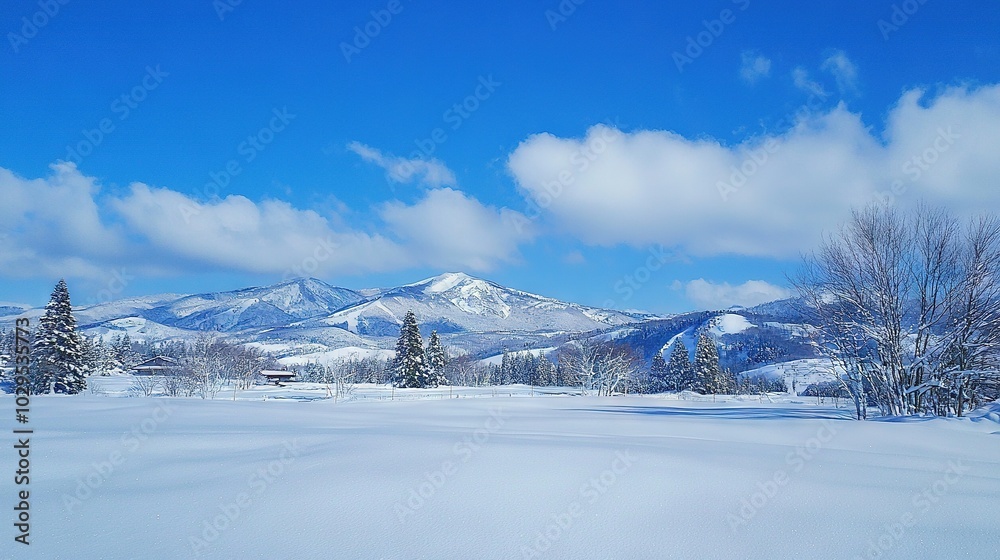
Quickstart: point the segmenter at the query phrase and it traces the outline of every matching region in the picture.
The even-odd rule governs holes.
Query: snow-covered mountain
[[[324,318],[304,323],[303,326],[335,326],[361,335],[376,336],[395,336],[403,317],[408,310],[413,311],[424,329],[433,329],[443,334],[461,333],[514,332],[584,332],[637,321],[636,317],[616,311],[587,307],[504,287],[497,284],[461,273],[447,273],[416,283],[380,291],[369,300],[344,309]]]
[[[554,348],[583,333],[597,340],[619,340],[641,351],[648,361],[656,351],[663,353],[680,336],[692,351],[697,334],[706,332],[715,337],[734,368],[753,367],[775,361],[812,357],[802,346],[809,329],[797,300],[784,300],[755,307],[691,313],[662,317],[582,306],[514,289],[456,271],[398,287],[353,290],[335,287],[315,279],[295,279],[268,286],[216,293],[188,295],[168,294],[130,298],[75,308],[78,323],[88,335],[108,337],[127,332],[133,339],[152,341],[193,339],[203,332],[219,332],[238,340],[255,343],[284,358],[348,349],[363,353],[391,349],[406,311],[413,310],[425,335],[437,329],[447,345],[486,357],[508,350]],[[0,327],[10,328],[17,316],[39,317],[43,309],[5,303],[0,309]]]
[[[327,314],[364,300],[363,296],[349,289],[334,287],[315,279],[294,279],[271,286],[250,288],[226,292],[194,295],[180,295],[170,294],[119,300],[81,308],[77,312],[78,322],[86,329],[132,317],[139,318],[172,328],[186,330],[237,333],[255,329],[285,326],[300,320]]]
[[[356,347],[373,349],[391,347],[406,311],[413,310],[425,333],[437,329],[448,343],[473,351],[498,345],[519,347],[545,342],[570,334],[593,331],[639,321],[645,316],[589,307],[519,291],[461,273],[448,273],[403,286],[354,290],[332,286],[316,279],[295,279],[269,286],[214,293],[189,295],[167,294],[129,298],[75,308],[78,324],[90,335],[110,336],[126,332],[135,339],[151,341],[192,338],[203,332],[219,332],[247,342],[266,344],[269,348],[288,347],[288,352],[326,348]],[[10,305],[6,316],[0,313],[0,327],[20,315],[40,316],[42,310]]]

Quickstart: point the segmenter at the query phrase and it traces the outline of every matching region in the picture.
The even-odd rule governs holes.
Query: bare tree
[[[868,403],[875,403],[885,415],[900,415],[921,412],[962,414],[983,379],[995,376],[997,350],[1000,346],[996,333],[1000,267],[998,252],[1000,229],[995,218],[984,218],[965,228],[948,213],[923,207],[908,215],[887,207],[874,206],[854,213],[851,220],[839,233],[829,237],[817,253],[808,258],[796,285],[819,323],[818,345],[844,373],[840,380],[854,401],[858,419],[866,418]]]
[[[160,381],[157,375],[135,375],[131,386],[129,390],[130,393],[140,396],[148,397],[152,395],[160,385]]]
[[[628,347],[607,342],[598,343],[588,339],[572,342],[560,355],[560,365],[575,375],[585,395],[592,390],[600,396],[606,396],[625,391],[630,383],[641,370],[641,362],[632,350]]]

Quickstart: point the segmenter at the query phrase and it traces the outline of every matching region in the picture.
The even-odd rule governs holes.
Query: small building
[[[179,366],[178,362],[172,358],[164,356],[157,356],[138,364],[131,369],[135,375],[143,375],[147,376],[172,374],[178,370]]]
[[[279,387],[283,382],[287,382],[293,379],[296,372],[284,370],[264,370],[260,373],[268,382],[272,382]]]

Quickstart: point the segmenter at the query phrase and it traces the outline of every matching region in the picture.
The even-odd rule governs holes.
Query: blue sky
[[[995,203],[1000,97],[1000,13],[994,1],[839,2],[814,4],[755,0],[671,3],[559,2],[364,2],[295,5],[260,0],[145,3],[7,1],[0,18],[5,40],[0,52],[0,301],[43,302],[57,278],[66,275],[77,303],[158,292],[203,292],[276,282],[296,270],[351,288],[394,285],[457,269],[521,289],[587,304],[665,312],[746,303],[783,294],[800,255],[856,207],[892,192],[893,204],[929,200],[965,214]],[[732,174],[749,170],[737,188]]]

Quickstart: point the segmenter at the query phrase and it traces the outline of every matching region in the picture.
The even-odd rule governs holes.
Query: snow
[[[237,400],[35,396],[32,409],[31,547],[22,547],[8,537],[0,547],[0,557],[34,559],[85,558],[305,558],[376,559],[380,558],[493,559],[523,558],[533,549],[543,558],[604,559],[608,558],[819,559],[867,558],[869,547],[883,545],[879,559],[994,557],[1000,552],[1000,447],[995,423],[953,419],[895,422],[845,420],[848,411],[791,400],[711,402],[648,397],[554,397],[440,398],[429,400],[300,401],[295,399]],[[0,492],[14,496],[13,477],[4,477]],[[14,397],[6,395],[0,405],[11,411]]]
[[[191,331],[171,327],[140,317],[125,317],[103,323],[97,327],[85,329],[84,333],[89,336],[99,336],[109,339],[115,335],[128,334],[133,341],[191,340]]]
[[[741,315],[731,313],[727,313],[719,316],[713,320],[713,325],[711,331],[715,336],[720,336],[728,334],[737,334],[755,326]]]
[[[969,414],[969,418],[977,422],[982,421],[986,421],[1000,424],[1000,401],[997,401],[981,408]]]
[[[424,280],[430,284],[425,288],[424,293],[429,294],[434,294],[446,292],[471,278],[463,273],[446,273],[436,277]]]
[[[340,348],[299,354],[278,359],[278,363],[289,366],[307,364],[311,362],[316,362],[322,364],[327,364],[335,361],[339,359],[356,359],[358,360],[373,356],[383,360],[394,356],[395,352],[392,350],[365,348],[354,346],[349,346]]]
[[[524,350],[509,352],[512,357],[522,355],[529,354],[536,357],[546,354],[557,349],[554,347],[541,348]],[[479,361],[480,364],[487,365],[499,365],[502,363],[503,353],[488,357]]]
[[[767,326],[780,329],[786,332],[791,336],[806,338],[812,336],[817,329],[811,325],[804,324],[773,322],[765,322],[764,324]]]
[[[770,378],[783,378],[790,393],[796,393],[804,391],[809,385],[837,381],[833,364],[828,358],[810,358],[769,365],[743,372],[744,376],[755,376],[760,375]]]

